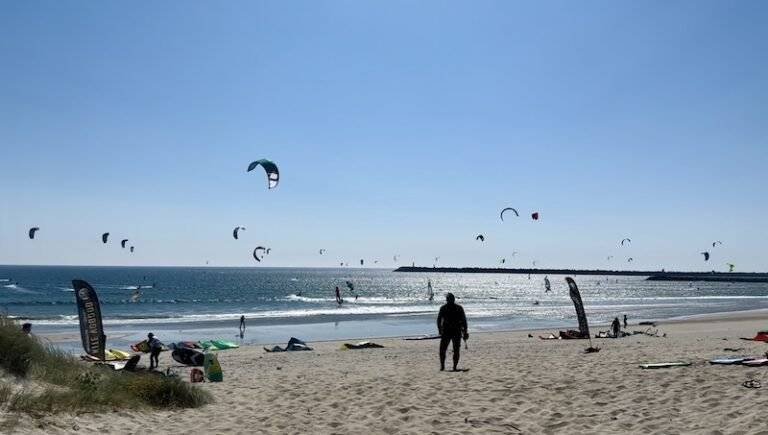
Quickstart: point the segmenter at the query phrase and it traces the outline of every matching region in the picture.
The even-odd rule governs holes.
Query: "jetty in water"
[[[394,270],[394,272],[441,273],[471,273],[504,274],[559,275],[633,276],[642,276],[653,281],[680,281],[739,282],[768,283],[768,273],[744,272],[684,272],[652,271],[619,270],[585,269],[519,268],[489,268],[467,267],[458,268],[448,267],[423,267],[403,266]]]

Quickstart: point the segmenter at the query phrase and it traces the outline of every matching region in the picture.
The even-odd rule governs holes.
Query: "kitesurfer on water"
[[[455,296],[451,293],[446,294],[446,303],[440,308],[437,322],[438,332],[441,337],[439,354],[440,358],[440,369],[442,372],[445,368],[446,353],[449,343],[453,342],[453,370],[456,371],[460,357],[460,351],[461,339],[467,340],[469,336],[467,330],[467,323],[465,314],[462,306],[455,303]]]

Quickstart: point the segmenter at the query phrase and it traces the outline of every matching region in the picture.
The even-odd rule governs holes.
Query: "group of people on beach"
[[[452,343],[453,357],[453,371],[457,371],[460,359],[461,347],[461,341],[464,340],[466,347],[466,342],[469,338],[467,320],[463,307],[455,302],[455,296],[451,293],[446,293],[446,303],[441,306],[437,318],[437,327],[440,338],[439,353],[441,371],[445,371],[445,363],[448,346]],[[240,317],[240,336],[243,337],[245,329],[245,315]],[[343,301],[341,298],[339,287],[336,287],[336,299],[340,305]],[[153,338],[152,333],[149,334],[150,344],[150,349]]]

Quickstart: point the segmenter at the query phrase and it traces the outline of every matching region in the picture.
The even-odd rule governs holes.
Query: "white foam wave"
[[[18,293],[35,294],[39,294],[38,292],[19,286],[16,284],[11,284],[7,285],[4,285],[3,287],[14,291]]]

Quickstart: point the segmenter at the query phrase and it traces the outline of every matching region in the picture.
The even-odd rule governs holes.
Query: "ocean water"
[[[161,331],[166,339],[234,338],[241,314],[247,317],[248,331],[242,340],[246,343],[280,342],[292,335],[312,340],[433,333],[436,313],[447,291],[454,293],[465,308],[472,330],[576,327],[575,314],[563,276],[551,275],[552,292],[545,292],[542,275],[396,273],[389,270],[353,268],[325,269],[295,268],[195,268],[0,266],[0,309],[19,319],[29,319],[37,333],[77,333],[77,314],[71,279],[84,279],[94,286],[100,298],[106,331],[111,340],[138,341],[148,330]],[[577,276],[590,324],[606,324],[616,316],[627,314],[631,321],[669,318],[709,313],[768,308],[768,284],[647,281],[642,277]],[[436,301],[427,301],[427,279],[432,281]],[[340,287],[345,302],[339,306],[334,300],[334,289]],[[357,299],[345,284],[347,280],[353,282]]]

